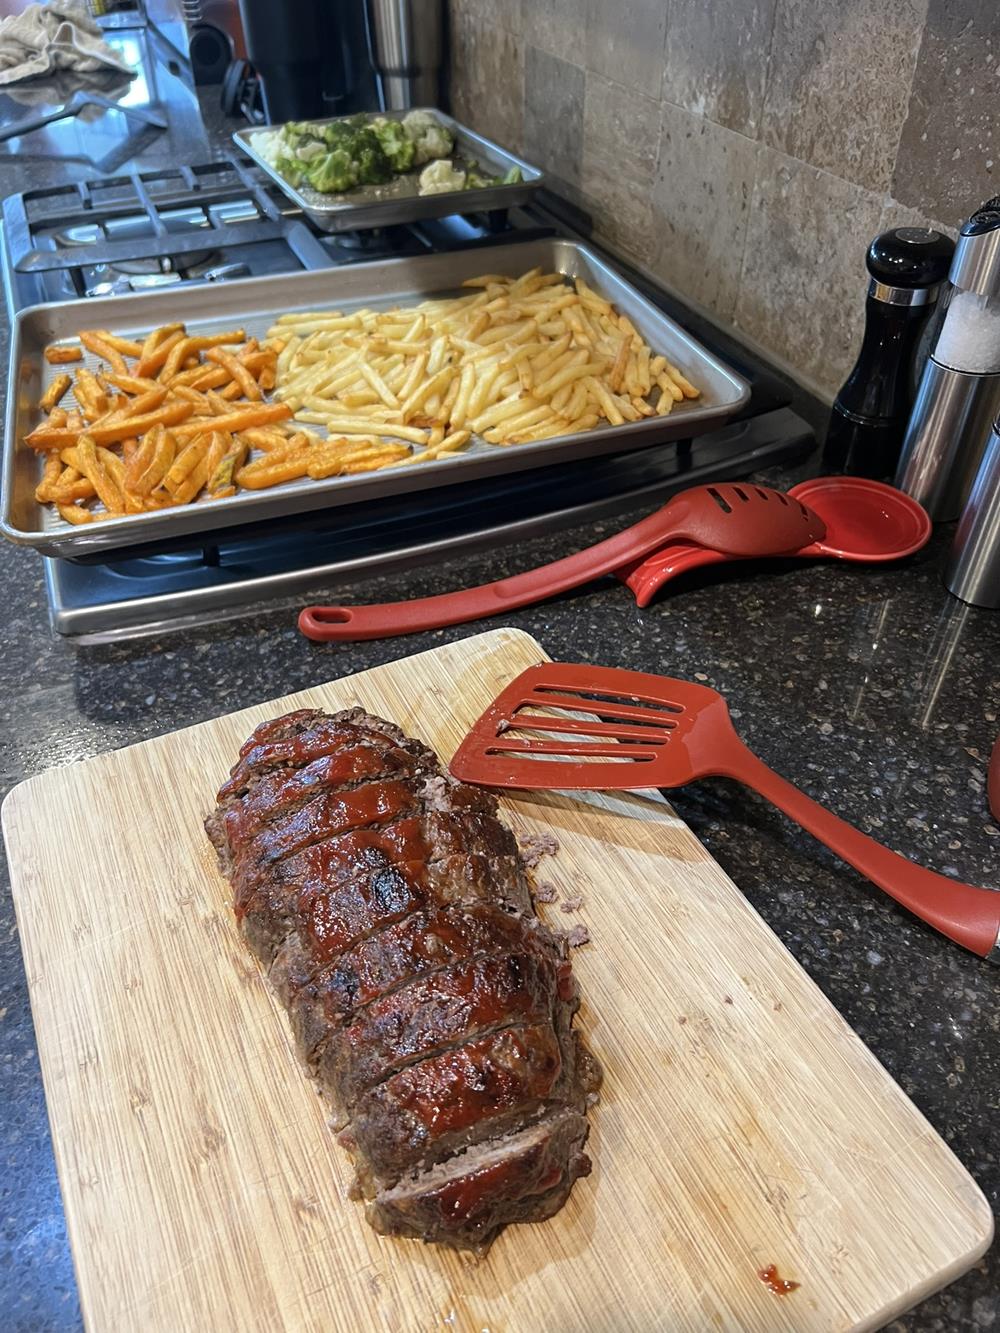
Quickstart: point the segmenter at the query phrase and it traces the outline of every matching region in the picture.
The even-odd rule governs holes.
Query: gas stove
[[[641,291],[741,373],[752,384],[751,400],[738,419],[708,434],[577,465],[561,465],[509,478],[421,492],[419,506],[407,498],[340,508],[327,527],[314,515],[259,531],[102,561],[46,560],[46,579],[53,629],[91,642],[137,636],[269,605],[293,604],[366,574],[411,568],[457,550],[481,549],[664,501],[673,491],[697,482],[739,476],[805,455],[816,443],[811,427],[790,407],[791,391],[775,372],[720,330],[611,253],[609,257]],[[497,214],[460,216],[367,232],[329,235],[318,232],[254,166],[227,159],[199,165],[138,172],[25,192],[3,201],[0,246],[7,303],[11,314],[30,305],[161,287],[220,281],[561,235],[589,241],[589,219],[554,198]]]

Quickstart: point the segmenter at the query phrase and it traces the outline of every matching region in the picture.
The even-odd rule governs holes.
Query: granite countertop
[[[532,633],[555,658],[606,663],[700,679],[725,692],[746,742],[781,773],[865,829],[918,861],[973,882],[995,884],[1000,831],[987,812],[984,769],[1000,727],[1000,614],[966,608],[944,593],[938,571],[948,535],[942,532],[923,553],[900,566],[867,568],[831,563],[745,565],[691,576],[643,612],[614,579],[502,620]],[[971,1171],[996,1209],[1000,1182],[997,1129],[1000,1118],[1000,973],[922,926],[756,798],[726,781],[712,781],[675,795],[674,805],[758,910]],[[302,639],[288,610],[263,610],[199,628],[112,646],[77,646],[50,633],[39,558],[3,544],[0,564],[8,616],[0,628],[1,783],[3,791],[47,767],[81,759],[478,632],[481,624],[384,642],[322,647]],[[54,1165],[20,950],[6,876],[0,886],[0,1026],[3,1171],[0,1299],[6,1329],[37,1332],[78,1328],[79,1311]],[[641,516],[637,513],[477,557],[457,557],[405,575],[337,588],[338,600],[376,601],[429,594],[493,579],[568,553]],[[890,1327],[908,1333],[1000,1327],[1000,1266],[994,1249],[973,1271]],[[20,161],[4,175],[8,191],[61,178],[58,164]]]

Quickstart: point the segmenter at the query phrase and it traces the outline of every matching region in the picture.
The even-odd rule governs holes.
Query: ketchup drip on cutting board
[[[780,1296],[784,1296],[799,1288],[801,1284],[795,1281],[781,1278],[775,1264],[771,1264],[758,1271],[758,1276],[773,1293]]]

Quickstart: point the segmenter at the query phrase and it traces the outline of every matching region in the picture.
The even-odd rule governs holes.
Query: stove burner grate
[[[33,274],[72,269],[80,264],[79,242],[70,231],[68,245],[59,246],[60,228],[81,232],[81,224],[92,220],[93,240],[88,235],[86,262],[93,266],[122,264],[149,258],[151,241],[159,254],[168,250],[175,260],[188,255],[284,239],[304,268],[329,267],[332,258],[300,218],[277,203],[263,181],[234,160],[216,163],[134,173],[100,182],[82,182],[17,194],[4,200],[2,214],[9,259],[15,274]],[[197,225],[177,225],[178,213],[190,218],[194,213]],[[43,228],[49,244],[36,243]],[[243,205],[235,211],[222,206],[235,203]]]

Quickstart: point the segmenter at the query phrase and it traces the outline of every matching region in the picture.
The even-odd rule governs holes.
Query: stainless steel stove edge
[[[93,587],[105,573],[102,568],[46,558],[45,571],[52,629],[81,643],[97,643],[164,633],[247,614],[249,608],[279,612],[284,606],[295,612],[300,595],[340,586],[358,579],[410,570],[458,552],[472,554],[578,525],[592,523],[644,505],[652,507],[683,488],[706,481],[746,477],[762,465],[804,457],[816,443],[810,428],[792,410],[782,407],[765,418],[755,418],[725,427],[710,439],[711,450],[707,461],[686,465],[652,481],[565,508],[557,508],[520,520],[495,522],[452,537],[419,540],[379,552],[316,563],[281,572],[222,581],[206,587],[140,595],[119,600],[102,600]],[[90,601],[74,600],[69,584],[75,581],[85,588]]]

